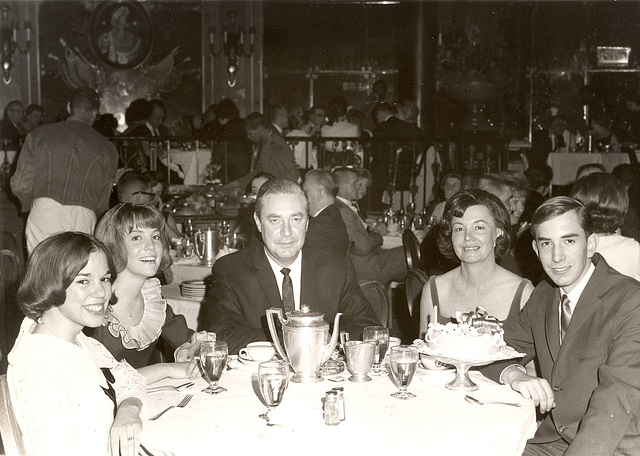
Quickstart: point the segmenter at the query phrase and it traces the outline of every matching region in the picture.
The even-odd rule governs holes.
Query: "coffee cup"
[[[421,353],[420,356],[420,362],[425,369],[432,370],[446,370],[452,367],[451,366],[425,354]]]
[[[249,359],[253,361],[260,362],[270,361],[274,357],[275,353],[275,348],[271,342],[264,341],[255,342],[249,343],[246,347],[239,350],[239,355],[245,359]]]

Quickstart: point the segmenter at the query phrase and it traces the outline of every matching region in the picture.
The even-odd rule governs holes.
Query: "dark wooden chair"
[[[428,282],[428,277],[426,273],[419,269],[415,268],[408,271],[405,281],[405,288],[408,311],[410,316],[410,334],[413,339],[420,337],[419,331],[420,311],[420,302],[424,285]]]
[[[422,264],[420,248],[420,243],[417,237],[411,230],[407,228],[403,231],[402,236],[402,240],[405,257],[406,262],[408,270],[415,269],[422,269]]]
[[[16,306],[15,299],[18,285],[21,278],[21,258],[16,241],[12,234],[7,232],[0,232],[0,353],[0,374],[6,373],[7,365],[6,357],[13,344],[18,329],[21,318],[20,314]]]
[[[360,280],[359,283],[365,297],[370,303],[380,323],[390,329],[392,325],[392,311],[391,302],[387,288],[383,284],[378,281],[372,280]]]

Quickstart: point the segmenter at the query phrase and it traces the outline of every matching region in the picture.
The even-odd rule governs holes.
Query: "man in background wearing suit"
[[[340,330],[350,331],[351,338],[359,338],[364,327],[379,324],[377,317],[359,287],[353,267],[346,254],[340,254],[334,251],[324,251],[304,246],[309,207],[305,194],[298,185],[290,181],[276,179],[264,183],[258,193],[254,217],[258,229],[262,236],[264,244],[239,251],[216,261],[212,269],[212,285],[201,313],[201,328],[216,332],[218,339],[227,342],[230,353],[234,354],[251,341],[270,340],[265,311],[272,307],[281,307],[287,312],[300,308],[301,304],[308,305],[312,311],[323,313],[326,321],[332,322],[338,312],[343,313],[340,322]]]
[[[339,209],[334,202],[338,189],[332,174],[328,170],[314,169],[306,172],[302,187],[309,201],[310,217],[304,245],[326,250],[331,250],[343,253],[348,253],[350,243],[346,228]]]
[[[548,455],[593,456],[638,454],[640,439],[640,283],[617,272],[596,252],[598,237],[589,232],[589,218],[582,203],[572,198],[556,197],[548,200],[537,209],[532,218],[533,247],[553,285],[541,281],[520,314],[509,318],[504,325],[506,343],[520,352],[526,353],[521,365],[498,363],[482,370],[488,376],[507,384],[527,398],[531,398],[545,416],[534,437],[528,443],[523,455]],[[540,378],[528,375],[522,366],[535,357]]]
[[[403,247],[397,247],[390,249],[382,249],[383,235],[388,232],[384,223],[379,223],[374,227],[369,227],[365,221],[361,219],[353,202],[358,200],[359,196],[356,184],[358,176],[354,170],[347,168],[339,168],[334,171],[334,177],[338,186],[336,204],[340,210],[350,241],[354,243],[351,258],[359,280],[376,280],[386,285],[393,281],[404,281],[407,273],[407,269]]]
[[[383,192],[389,190],[391,182],[391,171],[394,166],[396,151],[401,148],[405,151],[409,151],[416,146],[412,141],[419,141],[423,135],[419,127],[396,117],[396,108],[388,103],[379,103],[372,112],[377,124],[373,135],[373,139],[371,171],[373,176],[373,180],[371,190],[371,205],[374,210],[380,210]],[[400,169],[396,171],[402,175],[403,171]],[[401,183],[399,178],[397,184]]]
[[[298,168],[295,162],[294,154],[292,150],[283,138],[266,119],[262,114],[255,112],[248,115],[245,121],[245,129],[248,139],[254,144],[250,172],[228,184],[229,188],[238,187],[244,190],[256,174],[263,172],[269,173],[279,179],[287,179],[297,183],[300,178]]]

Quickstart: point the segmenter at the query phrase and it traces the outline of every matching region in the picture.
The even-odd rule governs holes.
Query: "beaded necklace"
[[[38,324],[43,326],[46,329],[52,334],[57,337],[62,339],[52,328],[42,321],[41,317],[40,319],[36,320]],[[78,347],[82,349],[82,346],[76,336],[75,341],[75,343]]]

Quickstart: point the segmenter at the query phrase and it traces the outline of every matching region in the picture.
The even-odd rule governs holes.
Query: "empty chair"
[[[410,334],[413,339],[420,337],[419,330],[419,320],[420,302],[423,288],[428,280],[427,274],[422,270],[414,268],[409,270],[405,282],[405,286],[407,305],[410,318]]]
[[[402,236],[402,241],[405,254],[405,258],[408,270],[415,269],[422,269],[422,264],[420,248],[420,243],[417,237],[411,230],[407,228],[403,231]]]
[[[23,437],[19,428],[10,399],[6,374],[0,375],[0,436],[4,450],[2,453],[8,456],[17,455],[22,455],[26,454]]]
[[[392,322],[392,314],[391,301],[389,298],[389,292],[379,281],[371,280],[360,280],[359,284],[364,295],[371,305],[381,325],[391,328]]]

